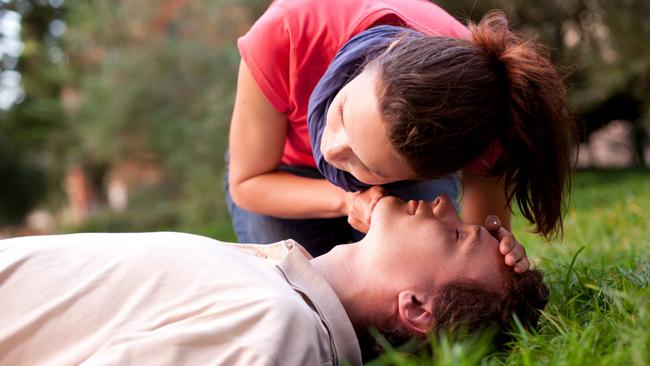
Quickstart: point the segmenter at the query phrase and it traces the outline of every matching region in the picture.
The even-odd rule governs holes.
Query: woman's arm
[[[516,272],[526,272],[531,264],[527,258],[525,248],[519,243],[511,232],[511,211],[506,202],[504,182],[494,177],[486,177],[463,169],[462,176],[463,188],[462,211],[463,220],[467,223],[485,225],[499,242],[499,250],[505,257],[505,263],[513,267]]]
[[[481,175],[467,170],[462,170],[462,177],[463,188],[462,201],[462,215],[464,222],[472,224],[483,224],[488,215],[497,215],[501,220],[502,226],[510,231],[511,212],[510,208],[506,205],[506,200],[503,180],[499,180],[495,177],[485,177]]]
[[[240,64],[236,97],[230,130],[229,141],[230,164],[229,169],[229,185],[232,198],[235,204],[243,209],[262,214],[285,218],[321,218],[342,216],[348,213],[348,196],[346,192],[325,180],[305,178],[277,170],[284,148],[288,123],[285,116],[274,108],[259,89],[243,59]]]

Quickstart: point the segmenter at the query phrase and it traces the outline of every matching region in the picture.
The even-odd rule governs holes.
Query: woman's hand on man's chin
[[[386,195],[386,191],[381,186],[374,186],[362,192],[348,192],[346,208],[348,219],[348,223],[355,229],[366,234],[368,232],[370,224],[372,211],[379,200]]]

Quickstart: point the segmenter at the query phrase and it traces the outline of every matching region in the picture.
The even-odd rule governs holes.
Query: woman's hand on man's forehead
[[[516,239],[513,234],[502,226],[499,218],[494,215],[489,215],[485,220],[484,225],[488,230],[499,242],[499,251],[505,258],[506,265],[514,267],[515,272],[520,273],[527,271],[530,267],[530,263],[526,255],[525,249]]]

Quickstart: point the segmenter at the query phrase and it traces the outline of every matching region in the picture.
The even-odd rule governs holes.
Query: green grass
[[[575,177],[570,206],[565,219],[565,230],[563,238],[546,244],[536,235],[526,232],[529,227],[520,217],[514,219],[513,229],[538,267],[546,272],[546,281],[551,290],[551,300],[541,317],[539,331],[534,333],[516,332],[511,351],[491,354],[486,339],[465,339],[457,343],[444,337],[432,341],[433,357],[412,355],[393,351],[372,362],[373,366],[388,365],[650,365],[650,171],[581,171]]]

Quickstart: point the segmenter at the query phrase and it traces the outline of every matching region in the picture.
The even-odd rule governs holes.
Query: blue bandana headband
[[[308,126],[312,151],[319,172],[332,183],[347,191],[363,191],[371,186],[362,182],[348,172],[340,170],[329,164],[324,158],[320,149],[322,133],[325,127],[327,112],[332,101],[339,91],[360,72],[365,62],[373,53],[386,49],[393,41],[406,32],[416,32],[410,29],[394,26],[383,25],[368,29],[352,38],[339,50],[323,76],[318,83],[310,96],[308,108]]]

